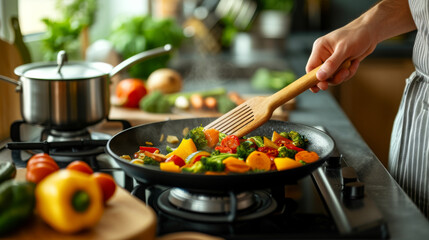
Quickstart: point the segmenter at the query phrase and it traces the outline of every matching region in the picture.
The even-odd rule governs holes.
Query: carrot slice
[[[207,146],[211,148],[214,148],[218,142],[219,140],[219,131],[215,129],[208,129],[204,131],[205,137],[207,141]]]
[[[225,164],[225,167],[226,171],[239,173],[243,173],[248,171],[252,168],[243,161],[237,158],[233,157],[229,157],[224,160],[223,159],[223,164]]]
[[[253,151],[247,158],[246,160],[246,164],[250,166],[252,169],[256,170],[262,170],[267,171],[271,169],[271,160],[268,155],[262,152],[257,151]]]
[[[316,161],[319,160],[319,156],[316,152],[308,151],[299,151],[295,156],[295,160],[298,161],[302,161],[306,163],[311,163]]]

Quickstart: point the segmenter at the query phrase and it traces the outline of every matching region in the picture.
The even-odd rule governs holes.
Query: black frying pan
[[[166,141],[160,142],[160,138],[161,134],[168,135],[174,135],[182,139],[182,131],[186,126],[190,129],[200,126],[204,126],[214,120],[214,118],[199,118],[191,119],[173,120],[142,125],[130,128],[120,132],[111,138],[107,144],[107,153],[112,156],[124,171],[130,176],[143,183],[150,184],[156,184],[173,187],[178,187],[197,190],[222,190],[243,190],[262,189],[279,185],[283,185],[288,182],[293,182],[309,174],[324,163],[333,150],[335,144],[332,138],[325,133],[315,128],[305,125],[281,121],[271,120],[266,123],[247,136],[264,136],[271,137],[273,131],[281,132],[294,130],[304,135],[309,141],[308,150],[317,152],[321,158],[317,161],[298,168],[282,171],[276,171],[256,173],[221,175],[211,175],[184,173],[176,173],[161,171],[157,166],[144,166],[133,164],[119,157],[122,155],[128,155],[132,156],[147,141],[151,142],[163,152],[168,144]]]

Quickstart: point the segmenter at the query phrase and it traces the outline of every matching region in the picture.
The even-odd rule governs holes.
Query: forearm
[[[354,21],[349,24],[353,25],[356,24],[362,26],[368,26],[368,30],[373,34],[377,43],[381,42],[392,37],[408,32],[415,30],[416,26],[413,20],[410,10],[409,5],[407,0],[384,0],[381,1]]]

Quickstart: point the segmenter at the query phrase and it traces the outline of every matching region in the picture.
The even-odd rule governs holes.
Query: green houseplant
[[[184,38],[182,28],[172,19],[162,19],[158,20],[154,19],[149,16],[130,16],[132,17],[127,17],[116,19],[113,25],[113,29],[109,39],[115,48],[121,55],[125,59],[143,51],[162,46],[166,44],[171,44],[174,48],[178,48]],[[131,77],[141,78],[146,79],[155,70],[161,68],[166,67],[171,55],[166,55],[164,56],[160,56],[135,65],[129,68],[129,73]]]
[[[66,50],[69,54],[69,59],[77,59],[81,58],[79,51],[80,46],[79,39],[81,33],[87,31],[88,27],[92,25],[95,19],[95,14],[97,7],[97,0],[78,0],[68,1],[66,5],[63,1],[57,0],[56,5],[57,9],[60,11],[62,17],[59,19],[53,19],[45,18],[41,20],[46,26],[47,29],[44,37],[42,41],[42,45],[44,49],[44,60],[55,60],[58,52],[61,50]]]

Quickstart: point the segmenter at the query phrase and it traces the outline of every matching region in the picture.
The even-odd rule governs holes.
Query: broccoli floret
[[[246,159],[249,154],[254,151],[255,151],[254,143],[250,141],[243,141],[237,148],[237,153],[238,157],[242,159]]]
[[[227,135],[225,133],[221,133],[220,131],[219,136],[219,142],[218,140],[219,144]]]
[[[294,159],[292,158],[294,158],[296,153],[298,152],[295,150],[290,149],[283,146],[278,148],[278,157],[286,157]]]
[[[252,139],[254,141],[257,146],[258,147],[262,147],[264,146],[264,142],[262,137],[260,136],[254,136],[249,139]]]
[[[147,156],[146,155],[143,159],[144,164],[151,165],[155,165],[159,166],[160,164],[159,162],[152,158]]]
[[[289,139],[292,140],[294,145],[301,148],[305,148],[308,142],[308,139],[307,139],[302,135],[295,131],[291,131],[289,132],[281,132],[280,135]]]
[[[167,153],[170,153],[174,151],[175,149],[170,146],[167,145],[166,148]]]
[[[205,138],[204,129],[201,125],[200,127],[198,127],[191,129],[185,137],[185,139],[187,139],[191,138],[195,144],[197,148],[197,150],[201,150],[205,148],[207,145],[207,139]]]
[[[202,157],[200,161],[202,162],[206,171],[217,171],[219,172],[224,171],[225,166],[224,165],[222,162],[223,162],[223,160],[229,157],[237,157],[237,154],[227,153],[221,153],[217,155],[213,155],[213,154],[209,157]]]
[[[159,113],[166,113],[170,112],[171,105],[170,105],[168,101],[163,94],[159,91],[153,91],[141,99],[139,103],[140,108],[146,112]]]
[[[186,167],[182,168],[183,173],[184,172],[195,173],[200,173],[205,171],[205,167],[201,161],[199,161],[195,162],[192,166],[188,167]]]

